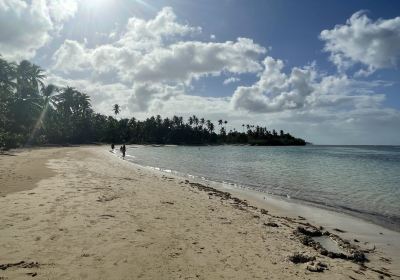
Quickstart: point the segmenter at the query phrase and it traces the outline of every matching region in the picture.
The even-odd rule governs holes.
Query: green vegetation
[[[213,123],[209,120],[192,116],[185,123],[182,117],[175,116],[162,119],[159,115],[140,121],[134,118],[128,119],[115,119],[121,110],[119,104],[110,105],[110,113],[114,113],[115,117],[95,113],[92,109],[89,96],[71,87],[60,88],[54,85],[44,83],[45,75],[41,68],[27,61],[23,61],[18,64],[8,62],[0,57],[0,148],[5,149],[29,145],[56,144],[74,144],[100,142],[119,143],[186,144],[190,145],[205,144],[240,144],[263,145],[305,145],[305,141],[294,137],[282,131],[278,134],[275,130],[270,131],[263,127],[242,124],[242,133],[234,129],[227,132],[227,121],[218,120],[218,134]]]

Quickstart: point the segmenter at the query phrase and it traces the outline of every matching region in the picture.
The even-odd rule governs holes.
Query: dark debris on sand
[[[313,248],[321,255],[331,258],[338,258],[351,261],[358,264],[366,269],[369,269],[379,274],[379,276],[386,276],[390,277],[388,272],[385,272],[364,266],[368,260],[365,254],[371,252],[367,250],[361,250],[359,246],[348,241],[335,234],[325,231],[323,227],[317,227],[305,221],[304,217],[299,216],[298,220],[288,217],[271,215],[267,210],[250,205],[247,201],[234,197],[228,192],[221,191],[211,187],[198,183],[191,182],[187,180],[180,182],[184,185],[188,185],[208,194],[209,198],[214,197],[228,201],[232,204],[234,208],[245,211],[255,210],[260,212],[262,215],[266,215],[280,220],[282,225],[289,227],[284,221],[299,225],[293,232],[294,234],[302,244]],[[294,263],[307,263],[306,269],[312,272],[322,272],[328,268],[326,264],[316,261],[316,258],[296,253],[289,257],[289,260]],[[324,248],[320,243],[315,241],[312,237],[326,236],[336,242],[341,249],[346,253],[331,252]],[[265,226],[275,227],[279,227],[279,225],[270,221],[269,223],[264,223]],[[337,232],[345,232],[345,231],[338,229],[333,229]]]
[[[263,224],[266,226],[273,227],[278,227],[280,226],[276,223],[272,222],[268,222]]]
[[[16,263],[0,264],[0,268],[1,270],[5,270],[9,268],[15,267],[22,268],[39,268],[40,264],[37,262],[29,262],[21,261]]]
[[[368,261],[363,251],[357,246],[351,244],[337,235],[331,233],[327,231],[323,232],[317,228],[311,225],[306,226],[308,227],[298,226],[294,233],[299,239],[302,244],[313,248],[319,252],[322,255],[332,258],[337,258],[349,260],[353,261],[353,262],[362,264]],[[322,236],[322,235],[326,236],[330,238],[336,242],[340,248],[344,250],[347,254],[328,251],[318,242],[315,241],[312,237]]]
[[[306,269],[311,272],[322,272],[327,269],[329,269],[327,265],[319,261],[316,261],[316,257],[314,256],[309,256],[305,254],[296,252],[292,255],[288,257],[289,261],[290,261],[295,264],[300,264],[307,263]]]
[[[312,262],[308,265],[307,265],[306,269],[312,272],[322,272],[327,269],[328,269],[326,264],[325,264],[321,262]]]
[[[310,256],[300,253],[297,252],[292,255],[288,257],[289,261],[290,261],[295,264],[304,263],[311,262],[309,261],[314,261],[316,258],[314,256]]]

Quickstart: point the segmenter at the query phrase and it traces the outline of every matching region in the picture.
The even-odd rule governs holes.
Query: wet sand
[[[121,160],[108,152],[108,147],[77,147],[67,148],[36,149],[31,151],[18,151],[14,156],[0,155],[0,212],[0,279],[25,279],[33,276],[39,279],[361,279],[398,278],[392,268],[394,264],[378,247],[371,251],[371,244],[343,240],[339,232],[329,233],[301,217],[285,217],[254,201],[237,198],[233,195],[202,184],[148,170]],[[342,245],[343,256],[332,254],[313,241],[310,235],[322,235]],[[372,261],[365,263],[364,256]]]
[[[58,157],[61,153],[59,149],[42,149],[37,154],[36,152],[34,158],[30,157],[31,153],[29,150],[19,150],[17,151],[0,153],[0,196],[3,196],[9,193],[17,192],[34,188],[39,181],[55,175],[52,169],[48,168],[46,164],[49,159]]]

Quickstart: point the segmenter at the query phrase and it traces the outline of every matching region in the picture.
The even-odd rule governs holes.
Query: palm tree
[[[16,72],[16,65],[13,63],[9,63],[5,60],[0,57],[0,89],[11,92],[16,86],[15,80]]]
[[[49,110],[53,110],[55,107],[54,93],[58,92],[58,88],[54,85],[50,84],[46,86],[42,84],[41,93],[41,97],[24,98],[23,101],[28,101],[28,100],[32,101],[31,104],[35,105],[40,112],[40,114],[36,120],[36,122],[30,135],[27,143],[31,143],[35,139],[36,135],[40,129],[46,129],[46,123],[52,125],[51,121],[47,117]],[[55,129],[56,125],[52,128]]]
[[[42,87],[41,93],[44,98],[44,106],[46,106],[46,107],[50,105],[55,106],[55,104],[54,95],[59,92],[59,88],[56,86],[52,84],[49,84],[49,85]]]
[[[218,121],[218,125],[221,126],[220,128],[220,132],[222,135],[223,124],[223,120],[221,119],[219,120]]]
[[[172,119],[172,122],[175,127],[179,127],[179,117],[175,115],[174,115]]]
[[[214,130],[214,125],[211,121],[209,129],[212,134]]]
[[[75,88],[67,86],[67,87],[62,90],[55,98],[55,100],[57,108],[62,115],[63,119],[68,118],[72,115],[74,107],[75,97],[75,96],[77,92]]]
[[[115,116],[117,116],[120,112],[121,110],[119,105],[118,104],[114,104],[113,109]]]
[[[15,74],[15,64],[9,63],[5,60],[0,57],[0,149],[2,145],[6,146],[5,141],[1,139],[1,138],[6,139],[2,135],[6,135],[7,131],[11,131],[11,128],[15,125],[12,117],[12,106],[15,101],[15,97],[14,90],[17,84],[14,82]]]
[[[41,114],[38,121],[39,121],[41,126],[45,125],[44,124],[44,120],[46,116],[49,109],[51,110],[55,108],[56,104],[54,95],[59,92],[59,88],[52,84],[48,84],[50,85],[44,86],[42,87],[41,92],[42,98],[43,98],[41,107],[42,109]]]
[[[23,60],[17,65],[16,70],[17,89],[17,93],[20,98],[25,98],[34,97],[38,95],[41,87],[45,86],[44,85],[43,81],[45,77],[44,72],[40,67],[29,62],[30,61]]]
[[[40,123],[38,121],[41,116],[42,110],[42,97],[40,94],[40,89],[44,86],[43,81],[45,77],[43,70],[38,66],[31,63],[29,61],[23,60],[17,65],[15,65],[15,70],[12,79],[13,84],[15,80],[15,92],[13,88],[13,92],[12,113],[16,124],[13,128],[14,131],[24,134],[26,140],[27,139],[32,137],[33,133],[37,128]]]
[[[191,127],[193,124],[193,118],[191,115],[188,119],[188,122]]]
[[[193,117],[192,116],[193,119],[193,123],[196,125],[194,126],[198,126],[199,122],[199,120],[194,114]]]
[[[201,130],[202,130],[205,123],[205,119],[203,118],[202,118],[198,120],[198,129]]]
[[[75,94],[74,99],[74,112],[79,114],[79,116],[83,117],[87,117],[87,115],[91,113],[91,109],[90,98],[87,94],[77,91]]]
[[[214,124],[209,120],[207,120],[206,123],[207,128],[210,133],[212,133],[214,129]]]

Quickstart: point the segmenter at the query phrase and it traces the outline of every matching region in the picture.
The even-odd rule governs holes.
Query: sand
[[[302,218],[286,218],[267,212],[268,208],[262,209],[230,195],[184,179],[167,175],[136,166],[109,153],[107,147],[75,147],[26,150],[0,156],[0,257],[0,279],[25,279],[33,277],[37,279],[360,279],[399,278],[392,270],[393,264],[379,248],[365,255],[372,261],[361,264],[350,260],[325,256],[311,246],[304,245],[299,241],[306,236],[294,233],[299,226],[309,230],[317,229]],[[315,259],[304,263],[293,263],[290,258],[296,252]],[[348,250],[367,250],[372,245],[350,244]],[[342,242],[339,236],[334,233],[333,238]],[[311,272],[320,269],[324,272]]]
[[[35,157],[31,157],[32,153],[27,150],[20,150],[12,152],[5,152],[0,155],[0,177],[1,179],[0,196],[2,196],[9,193],[33,189],[40,180],[50,177],[56,173],[46,165],[47,161],[51,158],[56,158],[59,156],[63,155],[62,150],[58,149],[41,149],[40,152],[34,152]]]

